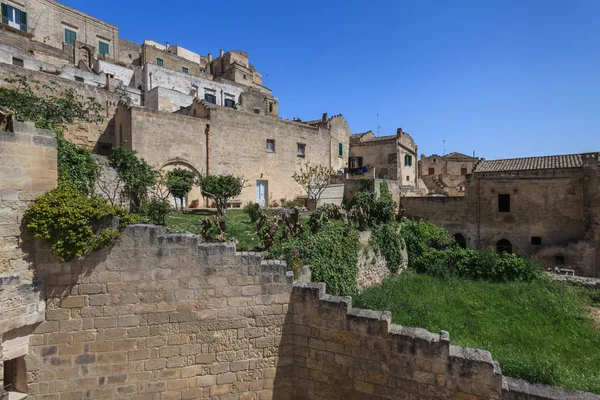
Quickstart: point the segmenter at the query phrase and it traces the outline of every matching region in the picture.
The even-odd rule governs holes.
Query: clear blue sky
[[[281,118],[317,119],[325,112],[344,115],[353,132],[377,131],[377,112],[380,116],[380,135],[393,135],[398,127],[411,134],[418,144],[420,153],[442,153],[445,139],[447,152],[457,151],[488,158],[501,158],[600,151],[600,0],[439,0],[387,1],[323,0],[243,2],[239,1],[191,1],[179,6],[155,0],[104,0],[100,2],[85,0],[61,0],[66,4],[119,26],[121,37],[140,43],[147,39],[177,44],[202,54],[218,55],[219,48],[248,50],[250,61],[263,75],[263,82],[279,98]]]

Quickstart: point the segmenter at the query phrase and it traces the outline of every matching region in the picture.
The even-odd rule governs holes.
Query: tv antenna
[[[379,113],[377,113],[377,135],[378,137],[380,133],[380,129],[381,127],[379,121]]]
[[[446,151],[446,147],[445,142],[447,141],[443,140],[443,155],[445,155]]]

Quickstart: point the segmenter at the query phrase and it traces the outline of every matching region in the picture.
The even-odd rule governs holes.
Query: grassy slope
[[[380,288],[372,288],[356,298],[354,304],[358,307],[392,311],[394,323],[409,326],[422,327],[434,332],[449,330],[452,344],[489,350],[500,364],[505,375],[576,389],[600,393],[600,332],[588,315],[589,306],[594,298],[598,301],[598,293],[590,289],[583,289],[556,282],[512,283],[496,284],[456,279],[444,281],[424,275],[416,275],[410,272],[387,280]]]
[[[226,235],[227,239],[238,239],[237,251],[249,251],[257,249],[260,242],[256,234],[256,224],[250,222],[248,215],[241,210],[227,210],[227,216]],[[201,234],[201,222],[206,216],[190,214],[184,214],[176,212],[169,215],[166,219],[166,227],[168,232],[187,233]]]

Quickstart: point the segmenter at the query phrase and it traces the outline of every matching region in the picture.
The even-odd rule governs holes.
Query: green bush
[[[109,246],[119,235],[121,230],[126,226],[137,221],[137,216],[128,214],[122,209],[109,205],[105,199],[97,198],[89,198],[82,194],[75,186],[65,183],[62,185],[44,194],[36,200],[25,214],[25,222],[27,227],[33,235],[51,246],[52,251],[59,256],[61,262],[67,262],[76,257],[85,257],[92,251]],[[119,217],[119,225],[117,229],[101,226],[114,217]]]
[[[146,222],[157,225],[164,225],[166,224],[165,220],[167,215],[172,211],[170,204],[167,200],[163,199],[156,198],[152,198],[141,206],[139,214],[143,217],[142,219]]]
[[[301,236],[275,244],[269,250],[269,257],[284,259],[290,268],[297,272],[300,266],[307,264],[311,266],[312,280],[316,282],[324,282],[327,286],[327,293],[334,295],[353,295],[356,291],[356,283],[358,268],[359,234],[356,230],[338,221],[328,221],[315,235],[309,231],[304,232]]]
[[[475,280],[484,280],[492,282],[523,281],[535,280],[543,276],[542,268],[536,261],[505,253],[498,255],[492,250],[478,250],[464,249],[455,245],[453,237],[445,230],[430,223],[419,221],[406,220],[403,225],[403,235],[406,242],[409,259],[409,266],[419,273],[425,273],[440,278],[446,278],[452,275]]]
[[[398,268],[402,265],[403,259],[402,251],[405,245],[401,234],[399,225],[397,223],[392,221],[385,224],[381,224],[375,227],[372,231],[370,243],[374,250],[379,251],[385,259],[389,270],[393,273],[397,272]]]
[[[388,185],[386,181],[380,182],[380,195],[377,199],[375,193],[372,188],[374,184],[374,180],[366,180],[361,183],[361,189],[355,195],[351,203],[351,215],[354,223],[358,225],[360,229],[372,228],[381,224],[389,223],[395,219],[396,205],[394,201]]]
[[[244,212],[249,216],[250,220],[252,223],[256,223],[260,217],[261,209],[260,205],[257,203],[252,203],[252,202],[247,204],[244,208]]]
[[[58,184],[61,185],[66,182],[71,184],[82,193],[86,195],[92,195],[100,172],[100,167],[88,149],[82,146],[78,146],[64,138],[62,134],[57,134],[57,156]]]
[[[123,183],[122,195],[129,200],[131,212],[138,212],[143,203],[147,200],[149,190],[157,185],[158,173],[142,158],[137,156],[137,152],[133,150],[128,150],[121,146],[112,149],[111,153],[108,158],[109,165],[116,170],[120,179]]]

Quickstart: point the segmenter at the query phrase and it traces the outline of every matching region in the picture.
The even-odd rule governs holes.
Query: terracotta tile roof
[[[479,162],[475,170],[476,173],[491,172],[516,171],[523,170],[536,170],[562,168],[579,168],[583,166],[582,154],[570,154],[568,155],[560,155],[510,159],[492,160],[483,160]]]

